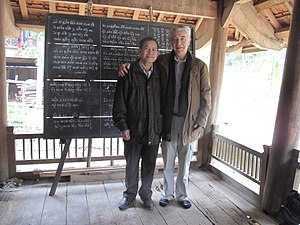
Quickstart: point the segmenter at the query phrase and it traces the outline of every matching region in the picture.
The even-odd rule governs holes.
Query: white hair
[[[185,32],[189,35],[187,36],[191,38],[191,30],[190,26],[186,25],[178,25],[176,26],[175,26],[170,29],[169,36],[171,39],[171,34],[176,31],[180,31],[182,30],[187,31]]]

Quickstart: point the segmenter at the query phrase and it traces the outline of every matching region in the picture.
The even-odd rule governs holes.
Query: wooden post
[[[53,183],[50,191],[49,196],[53,196],[55,193],[60,179],[66,157],[69,150],[70,145],[71,141],[71,139],[69,138],[65,140],[63,152],[62,152],[60,160]]]
[[[88,146],[87,161],[87,167],[88,167],[92,166],[89,164],[91,164],[91,160],[92,148],[92,138],[88,138]]]
[[[16,175],[16,164],[15,147],[15,142],[14,131],[14,127],[7,127],[7,151],[8,161],[9,177],[15,177]]]
[[[212,107],[207,123],[204,133],[203,138],[200,139],[198,143],[198,150],[197,161],[201,163],[201,166],[206,166],[204,165],[210,162],[210,158],[212,146],[212,126],[216,121],[217,114],[220,95],[220,91],[223,78],[224,64],[226,50],[227,34],[227,28],[222,28],[222,19],[223,1],[218,1],[218,16],[215,21],[214,30],[212,41],[210,63],[209,70],[212,92],[212,97],[211,101],[212,103]]]
[[[268,163],[269,157],[270,147],[272,146],[263,145],[264,152],[263,153],[262,160],[262,164],[260,170],[260,190],[259,194],[261,198],[262,197],[265,185],[266,175]]]
[[[4,25],[5,27],[4,20],[5,3],[4,1],[0,1],[0,181],[5,180],[9,178],[8,166],[7,145],[6,140],[7,136],[6,134],[7,114],[6,83],[6,70],[5,47],[5,42]]]
[[[153,7],[151,6],[149,6],[149,18],[150,22],[153,22]]]
[[[300,111],[300,31],[300,0],[295,0],[294,5],[287,49],[284,69],[283,73],[283,77],[279,99],[278,108],[272,144],[269,156],[269,161],[267,169],[266,181],[262,201],[262,208],[267,212],[271,214],[275,214],[292,189],[296,170],[295,167],[297,162],[295,158],[295,151],[292,150],[297,147],[299,143],[299,133],[300,121],[299,117]]]
[[[87,5],[87,7],[88,11],[87,9],[88,13],[88,16],[92,16],[93,12],[93,1],[92,0],[88,0]]]

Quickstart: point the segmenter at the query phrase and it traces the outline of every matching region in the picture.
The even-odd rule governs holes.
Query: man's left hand
[[[196,134],[196,136],[199,136],[202,131],[203,131],[203,127],[197,124],[195,124],[193,128],[194,128],[193,131],[194,134]]]

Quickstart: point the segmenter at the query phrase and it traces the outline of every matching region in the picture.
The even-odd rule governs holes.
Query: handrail
[[[258,152],[254,150],[214,132],[213,133],[212,157],[227,166],[234,170],[256,183],[260,185],[260,193],[262,193],[268,161],[268,153],[271,146],[264,146],[264,152]],[[44,164],[57,163],[59,162],[62,150],[59,139],[44,139],[43,134],[13,134],[13,128],[8,133],[8,143],[11,147],[11,151],[15,152],[15,156],[11,156],[10,168],[14,173],[13,169],[17,167],[15,166],[38,164]],[[69,152],[65,161],[67,163],[86,163],[86,167],[90,167],[91,162],[103,163],[106,161],[105,167],[110,166],[115,167],[117,161],[119,165],[125,166],[124,150],[123,141],[119,138],[74,138],[71,144]],[[162,159],[161,150],[159,150],[158,158]],[[92,148],[92,152],[89,152],[88,148]],[[197,155],[196,151],[193,155]]]
[[[261,195],[264,185],[265,177],[268,160],[268,156],[269,148],[266,146],[264,146],[264,152],[261,153],[239,143],[231,140],[217,133],[213,132],[213,136],[212,157],[230,168],[254,182],[260,185],[260,193]]]

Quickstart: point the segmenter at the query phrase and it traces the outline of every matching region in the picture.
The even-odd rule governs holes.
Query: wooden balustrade
[[[260,185],[260,195],[264,187],[268,156],[270,146],[264,146],[264,152],[258,152],[214,132],[213,136],[212,157],[256,183]],[[63,146],[60,139],[44,139],[42,134],[13,134],[13,127],[8,127],[7,130],[8,157],[9,161],[9,173],[10,177],[15,176],[16,172],[16,166],[21,165],[46,164],[59,162]],[[123,151],[123,141],[119,138],[73,138],[65,163],[86,163],[86,167],[91,167],[91,162],[97,161],[102,162],[106,161],[105,170],[108,163],[111,168],[116,168],[116,162],[122,162],[125,166],[125,161]],[[159,158],[158,162],[162,163],[161,157],[161,151],[159,151]],[[298,163],[298,169],[300,172],[300,163]],[[198,152],[194,152],[195,157]]]
[[[33,164],[38,164],[55,163],[59,162],[62,150],[61,139],[44,139],[41,134],[30,134],[26,135],[22,134],[23,135],[15,135],[16,165]],[[124,159],[123,150],[123,142],[118,138],[74,138],[71,143],[70,148],[65,162],[85,162],[89,163],[88,158],[90,155],[90,160],[95,161],[111,161],[113,167],[113,161],[116,160]],[[88,153],[89,145],[92,150],[91,154]]]
[[[17,167],[23,165],[36,165],[37,170],[39,168],[38,164],[48,165],[55,163],[59,163],[63,147],[61,143],[64,140],[56,139],[45,139],[42,134],[13,134],[13,127],[9,127],[7,136],[9,153],[10,177],[15,176]],[[88,167],[96,167],[100,170],[103,165],[104,170],[109,167],[113,168],[125,166],[124,149],[122,138],[73,138],[65,162],[66,163],[72,163],[72,167],[74,170],[87,168]],[[92,166],[90,162],[97,162],[97,166]],[[161,159],[161,150],[157,156]],[[162,164],[162,160],[157,160],[161,164]],[[50,170],[53,170],[53,166]],[[41,173],[42,169],[40,169]],[[35,170],[34,174],[36,174]]]
[[[261,153],[256,151],[236,142],[214,132],[213,136],[212,157],[237,172],[241,174],[252,181],[260,185],[260,193],[261,195],[264,185],[265,177],[267,165],[267,160],[268,156],[269,148],[268,146],[264,146],[264,152]]]

